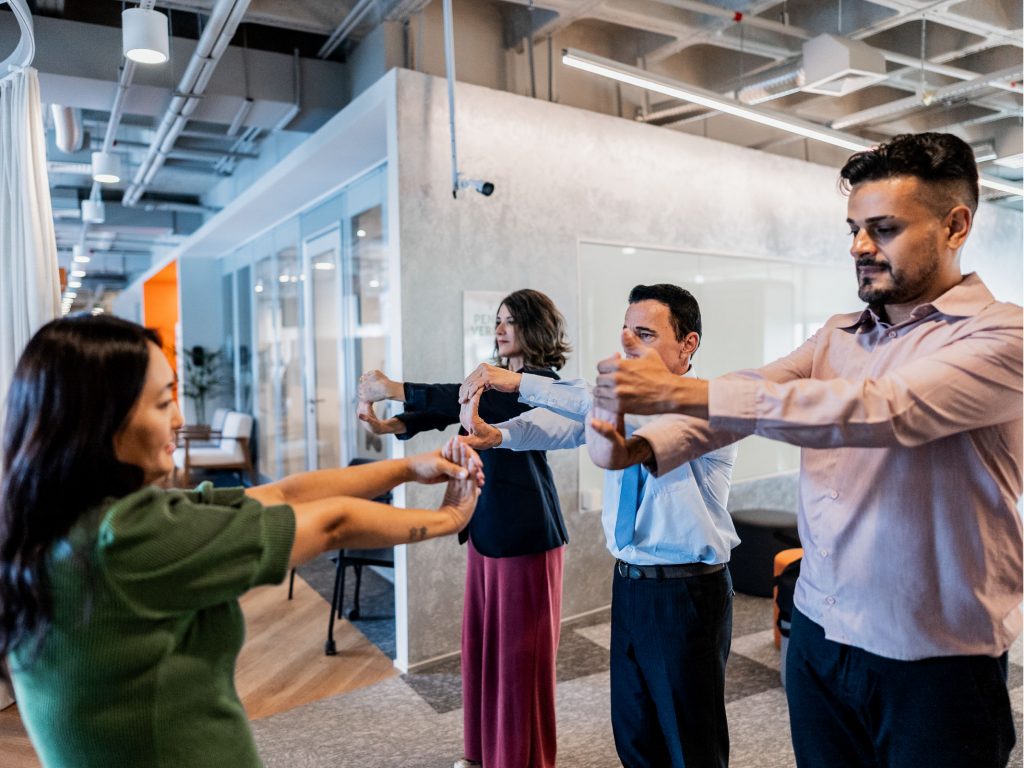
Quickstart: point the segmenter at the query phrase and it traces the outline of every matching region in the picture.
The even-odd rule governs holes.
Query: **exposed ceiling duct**
[[[228,46],[249,5],[249,0],[219,0],[212,10],[209,19],[147,152],[123,198],[123,204],[129,206],[135,205],[162,166],[180,134],[185,128],[191,115],[195,110],[221,57]]]
[[[56,146],[64,153],[74,153],[82,149],[84,142],[84,134],[81,109],[54,104],[50,106],[52,119],[54,126],[54,134]]]
[[[802,88],[805,92],[833,96],[842,96],[886,79],[887,75],[885,58],[881,52],[861,41],[824,34],[803,43],[803,65],[805,84]]]

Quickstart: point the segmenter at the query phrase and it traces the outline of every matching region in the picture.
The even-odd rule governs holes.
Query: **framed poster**
[[[494,350],[494,331],[495,317],[501,301],[510,291],[467,291],[463,291],[463,318],[464,376],[468,376],[480,363],[491,361]]]

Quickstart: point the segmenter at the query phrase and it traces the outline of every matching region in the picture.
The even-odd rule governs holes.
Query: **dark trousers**
[[[724,699],[725,667],[730,648],[732,625],[732,582],[727,568],[716,573],[677,579],[629,579],[615,573],[613,583],[610,674],[611,680],[611,717],[617,753],[625,768],[724,768],[728,763],[729,742]]]
[[[825,638],[823,629],[798,611],[794,610],[787,660],[786,681],[792,736],[798,768],[920,768],[1005,768],[1016,737],[1007,687],[1007,657],[967,656],[937,657],[914,661],[892,660]]]

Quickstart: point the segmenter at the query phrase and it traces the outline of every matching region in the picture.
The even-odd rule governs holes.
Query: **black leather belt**
[[[685,564],[659,565],[651,565],[643,566],[630,564],[617,559],[615,568],[619,576],[630,579],[668,579],[685,578],[716,573],[726,568],[724,563],[711,564],[698,562]]]

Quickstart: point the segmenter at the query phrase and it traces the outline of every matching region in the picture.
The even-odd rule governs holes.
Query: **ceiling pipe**
[[[697,0],[653,0],[658,3],[699,14],[733,21],[737,24],[742,24],[774,32],[805,41],[815,37],[816,33],[796,26],[768,20],[756,15],[749,15],[726,9]],[[925,60],[921,60],[908,55],[877,48],[887,61],[916,69],[923,67],[930,72],[968,81],[979,77],[978,73]],[[1020,93],[1020,88],[1008,80],[996,80],[991,83],[992,87],[1013,92]],[[911,19],[921,11],[906,11]],[[865,35],[859,34],[851,37],[856,40]],[[890,77],[894,76],[898,73],[890,73]],[[714,44],[714,39],[708,41]]]
[[[978,90],[990,88],[994,80],[1019,79],[1024,73],[1024,67],[1016,65],[1011,67],[979,77],[970,81],[962,81],[938,88],[928,94],[918,94],[860,111],[832,121],[831,127],[838,130],[873,122],[882,119],[895,119],[898,115],[927,106],[938,104],[951,100],[964,97]]]
[[[318,57],[322,59],[327,58],[336,48],[340,46],[374,6],[375,0],[360,0],[356,4],[330,35],[318,52]]]
[[[142,195],[164,163],[174,144],[186,126],[190,116],[198,106],[215,69],[228,46],[249,5],[250,0],[219,0],[212,10],[206,25],[193,53],[144,157],[122,199],[122,204],[129,207],[137,204]]]
[[[53,103],[50,108],[55,131],[55,142],[58,149],[65,153],[73,153],[81,150],[84,144],[84,134],[81,109],[71,107],[67,107]]]

